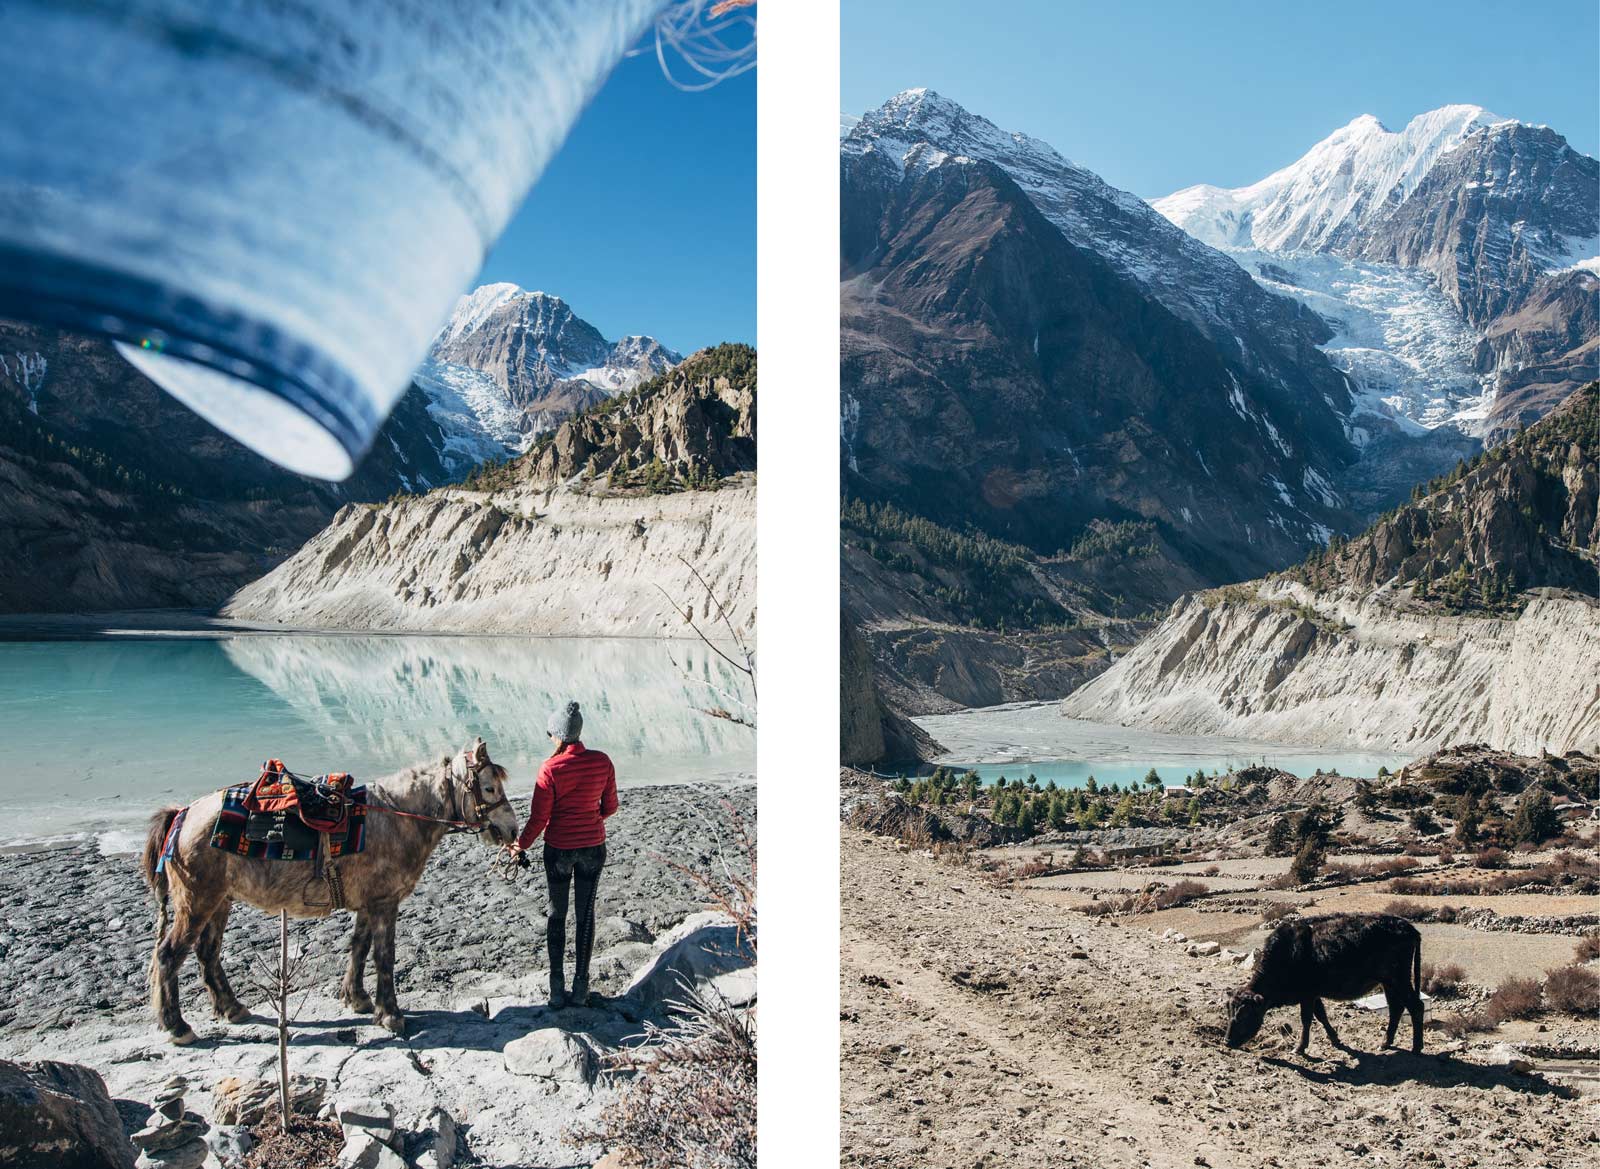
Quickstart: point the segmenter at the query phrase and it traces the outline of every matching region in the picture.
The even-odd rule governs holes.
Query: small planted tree
[[[309,994],[307,974],[308,952],[303,948],[291,951],[287,911],[280,911],[276,963],[256,958],[249,976],[249,981],[254,990],[270,1001],[276,1016],[278,1045],[279,1130],[286,1134],[290,1131],[291,1110],[289,1052],[289,1029]],[[295,995],[301,995],[298,1005],[291,1005]]]

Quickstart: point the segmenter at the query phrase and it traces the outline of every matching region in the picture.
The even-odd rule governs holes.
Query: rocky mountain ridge
[[[1519,752],[1593,750],[1600,736],[1600,383],[1591,383],[1527,432],[1445,478],[1357,538],[1276,577],[1185,597],[1134,651],[1064,702],[1063,712],[1073,717],[1179,732],[1233,734],[1282,741],[1425,750],[1468,739]]]
[[[367,458],[348,481],[336,484],[294,476],[244,448],[186,409],[122,359],[108,342],[37,326],[0,321],[0,476],[6,485],[0,508],[0,611],[33,612],[212,605],[286,556],[350,500],[371,500],[448,481],[442,435],[415,386],[403,396]]]
[[[1326,325],[1292,299],[1264,290],[1225,256],[1173,226],[1140,198],[1111,186],[1093,172],[1068,160],[1048,144],[1020,133],[1009,133],[928,88],[899,93],[855,123],[841,141],[841,167],[856,172],[876,163],[896,182],[952,159],[990,162],[1005,172],[1046,219],[1073,245],[1092,252],[1176,315],[1194,325],[1265,384],[1285,386],[1311,410],[1324,410],[1324,398],[1332,399],[1332,410],[1346,409],[1347,388],[1334,371],[1315,359],[1315,346],[1327,337]]]
[[[756,430],[757,357],[754,349],[745,345],[725,344],[695,353],[671,369],[603,403],[574,415],[541,439],[511,469],[533,483],[546,485],[603,477],[613,485],[647,473],[669,475],[692,484],[707,485],[724,477],[757,469]]]
[[[614,636],[690,636],[683,613],[693,611],[707,628],[716,622],[706,584],[728,610],[742,636],[753,634],[755,602],[756,353],[746,345],[722,345],[694,355],[672,370],[568,420],[517,460],[480,466],[460,487],[395,498],[380,506],[346,508],[288,561],[235,594],[222,609],[224,617],[309,628]]]
[[[1145,627],[1138,618],[1186,590],[1281,566],[1359,521],[1338,486],[1359,456],[1344,423],[1351,406],[1345,380],[1316,348],[1328,331],[1316,314],[1259,286],[1230,259],[1184,235],[1143,203],[1030,138],[1008,134],[934,93],[914,89],[850,126],[841,143],[841,458],[846,500],[842,571],[845,603],[879,671],[876,683],[889,706],[907,713],[1063,694],[1095,674]]]

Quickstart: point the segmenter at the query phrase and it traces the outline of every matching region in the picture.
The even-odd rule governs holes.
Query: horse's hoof
[[[170,1032],[167,1039],[171,1045],[180,1047],[192,1045],[197,1042],[198,1037],[192,1029],[186,1027],[182,1032]]]
[[[395,1014],[379,1014],[376,1019],[377,1024],[387,1030],[401,1037],[406,1036],[406,1024],[403,1016]]]
[[[367,1015],[375,1013],[375,1006],[371,999],[365,996],[357,998],[352,996],[344,996],[343,1000],[347,1007],[357,1014]]]
[[[222,1016],[229,1024],[241,1024],[251,1020],[254,1016],[252,1012],[242,1004],[235,1004]]]

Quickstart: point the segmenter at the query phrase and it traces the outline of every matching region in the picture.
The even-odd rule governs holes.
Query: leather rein
[[[490,814],[501,807],[510,806],[510,800],[503,788],[501,798],[491,803],[485,801],[479,776],[481,771],[494,765],[490,761],[476,766],[466,752],[461,757],[471,783],[459,786],[453,783],[451,788],[458,809],[464,812],[463,795],[470,795],[472,805],[470,814],[474,819],[436,817],[408,811],[368,801],[368,811],[378,811],[404,818],[447,826],[447,834],[467,832],[480,833],[491,827]]]

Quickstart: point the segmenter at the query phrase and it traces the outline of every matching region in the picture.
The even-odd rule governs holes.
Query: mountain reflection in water
[[[550,711],[573,699],[585,710],[585,741],[612,754],[622,785],[750,778],[754,770],[754,734],[746,728],[702,713],[699,708],[730,705],[721,695],[741,692],[739,674],[703,645],[632,640],[253,634],[227,637],[144,637],[81,641],[16,642],[0,645],[0,746],[9,762],[0,776],[1,841],[104,826],[145,815],[164,799],[184,800],[254,776],[263,758],[278,756],[302,774],[342,770],[368,780],[458,750],[475,735],[484,736],[496,761],[511,769],[513,796],[525,799],[548,745],[542,728]]]

